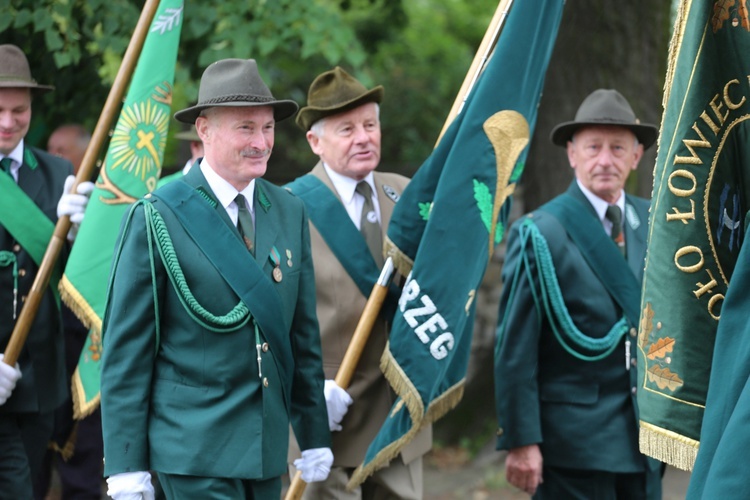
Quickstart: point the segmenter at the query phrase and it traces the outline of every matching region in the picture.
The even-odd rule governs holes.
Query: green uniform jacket
[[[19,358],[19,364],[22,376],[8,401],[0,407],[0,413],[11,412],[51,412],[67,398],[61,315],[52,293],[49,287],[45,292],[29,332],[27,340]],[[63,191],[65,178],[72,173],[72,165],[67,161],[35,148],[30,148],[39,163],[34,169],[25,163],[19,171],[18,185],[52,222],[57,221],[56,208]],[[18,271],[18,289],[16,317],[20,312],[25,298],[29,292],[38,270],[37,264],[0,223],[0,250],[12,252],[17,259]],[[13,317],[13,266],[0,266],[0,352],[5,350],[15,324]],[[66,255],[61,255],[63,263]]]
[[[498,450],[539,443],[545,465],[625,473],[648,470],[647,460],[638,450],[637,412],[636,408],[635,325],[630,325],[629,331],[608,356],[598,361],[583,361],[568,353],[554,336],[544,311],[535,306],[530,287],[539,288],[537,267],[530,244],[523,250],[519,242],[519,225],[523,219],[511,227],[503,273],[504,290],[501,297],[495,367],[496,403],[499,426]],[[580,331],[591,337],[603,337],[622,316],[622,312],[559,221],[542,207],[530,215],[548,244],[565,305],[574,323]],[[624,217],[624,227],[629,267],[641,283],[645,256],[649,201],[627,195],[626,204],[631,206],[636,216]],[[531,273],[523,273],[513,295],[510,284],[524,253],[530,260]],[[574,182],[567,192],[595,214],[594,209]],[[626,340],[633,342],[629,358],[626,357]],[[605,231],[600,224],[591,231]]]
[[[324,397],[319,331],[315,311],[314,279],[307,221],[302,202],[286,191],[258,178],[255,192],[256,261],[270,283],[274,265],[269,257],[274,246],[281,255],[282,281],[271,283],[282,306],[277,322],[286,326],[282,338],[267,338],[261,330],[262,377],[257,363],[256,340],[252,322],[229,332],[217,332],[198,323],[185,309],[154,246],[156,282],[153,286],[143,205],[136,206],[129,226],[121,235],[122,249],[113,271],[104,321],[101,399],[106,475],[129,471],[155,470],[163,473],[247,479],[267,479],[285,474],[290,420],[305,449],[331,446]],[[224,277],[190,237],[173,214],[157,197],[172,184],[155,191],[153,206],[162,214],[186,281],[198,304],[214,315],[225,315],[240,301]],[[205,228],[205,238],[211,238],[227,230],[241,243],[240,235],[222,206],[215,204],[215,224]],[[198,167],[180,179],[208,198],[215,198]],[[251,312],[270,305],[262,296],[257,303],[247,304]],[[210,203],[206,198],[200,196],[188,198],[181,203]],[[288,355],[294,360],[288,366],[279,362]]]

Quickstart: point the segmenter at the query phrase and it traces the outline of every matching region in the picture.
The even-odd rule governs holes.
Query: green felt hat
[[[309,130],[314,123],[325,117],[353,109],[363,104],[370,102],[381,103],[385,89],[380,85],[369,90],[357,80],[341,68],[337,66],[332,70],[327,71],[317,76],[309,87],[307,105],[301,109],[296,118],[296,123],[304,130]]]

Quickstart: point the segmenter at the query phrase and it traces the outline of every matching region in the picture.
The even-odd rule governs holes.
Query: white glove
[[[7,400],[10,396],[15,387],[17,382],[22,376],[18,363],[16,363],[14,368],[4,363],[4,354],[0,354],[0,406],[4,405]]]
[[[334,431],[338,431],[342,430],[341,421],[346,414],[349,406],[353,403],[353,399],[345,390],[338,386],[334,380],[325,380],[324,389],[324,394],[328,414],[329,430]]]
[[[154,500],[155,496],[154,489],[151,480],[151,474],[146,471],[139,471],[137,472],[130,472],[115,474],[107,478],[108,489],[107,493],[113,500]]]
[[[76,189],[77,195],[70,192],[76,177],[70,175],[65,180],[63,193],[57,205],[57,214],[58,218],[66,215],[70,217],[70,220],[73,225],[68,235],[69,240],[74,240],[79,226],[83,220],[85,210],[92,192],[95,186],[92,182],[86,181],[79,184]]]
[[[307,483],[323,481],[328,477],[333,460],[333,455],[330,448],[316,448],[302,451],[302,457],[294,461],[294,467],[301,472],[301,478]]]

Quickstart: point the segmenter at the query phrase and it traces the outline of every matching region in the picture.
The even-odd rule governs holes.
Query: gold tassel
[[[411,259],[395,245],[393,241],[386,236],[386,239],[384,243],[384,252],[386,256],[392,258],[395,269],[403,276],[408,276],[412,269],[413,265],[413,260]]]
[[[639,435],[640,451],[644,454],[680,469],[687,471],[692,471],[699,447],[699,441],[681,435],[669,430],[661,428],[645,422],[641,421]]]

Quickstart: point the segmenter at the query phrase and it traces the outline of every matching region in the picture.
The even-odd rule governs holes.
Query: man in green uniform
[[[326,478],[332,459],[326,411],[308,223],[302,202],[285,190],[262,179],[273,147],[275,122],[293,116],[298,106],[292,101],[275,99],[261,78],[254,60],[227,59],[211,64],[202,75],[198,104],[174,114],[177,120],[194,125],[205,147],[205,158],[180,179],[171,182],[135,204],[124,220],[116,250],[103,327],[101,406],[109,494],[116,499],[151,493],[149,470],[156,471],[167,498],[279,498],[281,488],[280,476],[286,472],[286,453],[290,422],[305,451],[297,465],[308,483]]]
[[[67,194],[74,181],[70,162],[29,146],[24,140],[30,126],[32,98],[36,93],[52,90],[52,86],[40,85],[32,78],[27,58],[17,46],[0,44],[0,350],[5,351],[26,297],[30,291],[58,217],[68,214],[76,225],[81,222],[88,198],[82,193],[91,193],[92,183],[82,183],[77,194]],[[61,314],[56,281],[52,279],[42,298],[36,315],[30,327],[26,342],[14,367],[8,366],[0,353],[0,495],[4,498],[32,498],[32,483],[38,475],[43,457],[53,430],[54,410],[65,400],[67,379],[65,373]],[[73,239],[75,230],[68,236]]]
[[[560,124],[552,132],[552,142],[565,148],[576,178],[566,192],[516,222],[510,230],[504,269],[495,362],[496,401],[498,421],[498,449],[507,449],[506,474],[509,482],[539,499],[589,498],[594,499],[637,498],[660,498],[659,464],[639,453],[636,398],[635,339],[640,303],[640,287],[645,259],[649,201],[625,194],[623,189],[630,172],[636,169],[644,150],[655,142],[659,129],[639,122],[625,98],[615,90],[599,89],[588,96],[579,108],[574,121]]]
[[[380,359],[388,339],[390,325],[386,311],[375,322],[347,392],[339,387],[334,380],[383,263],[383,240],[394,206],[409,180],[399,174],[376,172],[380,159],[381,137],[379,107],[384,91],[382,85],[369,89],[342,69],[337,67],[316,77],[309,89],[307,106],[300,111],[296,121],[305,132],[310,148],[321,159],[310,173],[287,186],[304,201],[311,218],[311,237],[315,268],[318,316],[320,320],[329,422],[333,440],[334,464],[328,480],[306,487],[304,498],[384,498],[421,499],[423,487],[422,472],[422,455],[431,449],[431,427],[419,433],[388,466],[378,471],[354,491],[347,491],[346,486],[355,468],[362,463],[367,449],[387,417],[394,401],[394,394],[380,369]],[[293,441],[290,453],[290,462],[300,454]]]

